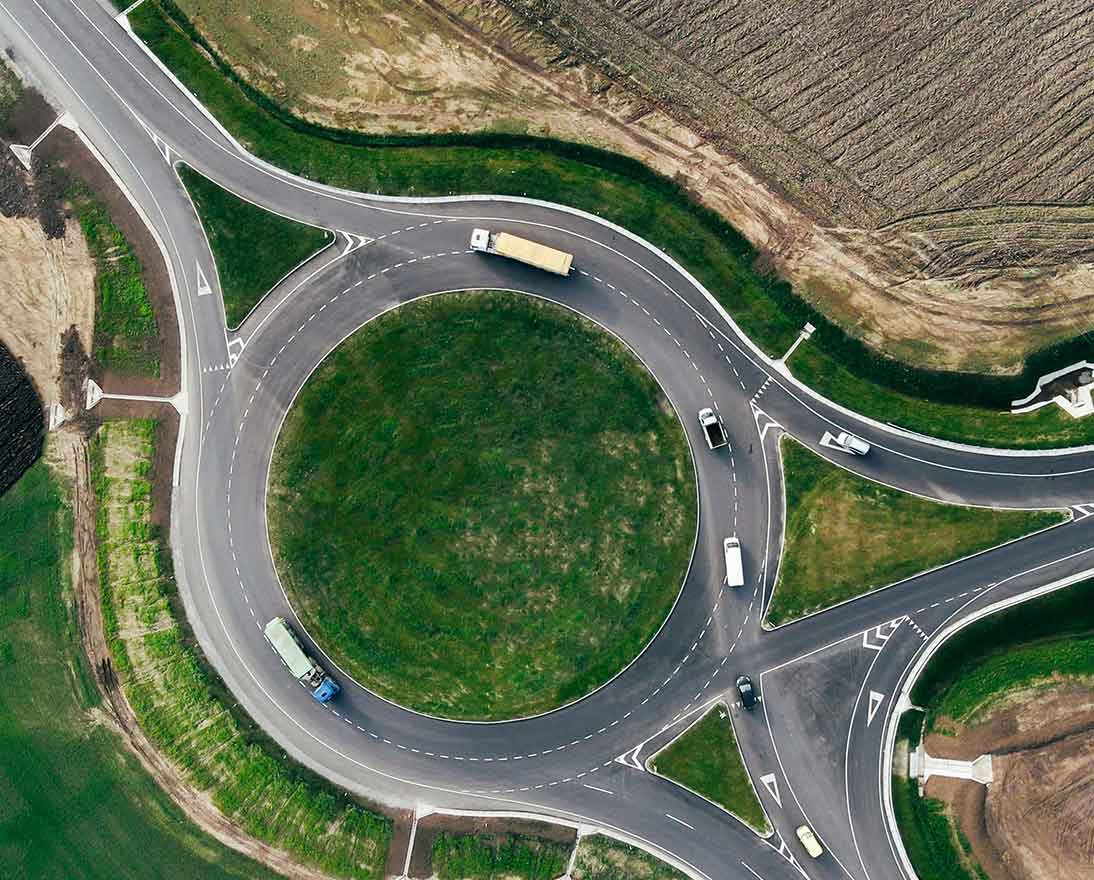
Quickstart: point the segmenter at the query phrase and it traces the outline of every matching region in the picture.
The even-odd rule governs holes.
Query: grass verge
[[[47,173],[64,175],[65,195],[80,226],[96,268],[96,304],[92,356],[106,369],[121,373],[157,377],[160,373],[158,328],[149,295],[142,276],[142,266],[124,234],[112,221],[105,205],[82,183],[69,177],[61,169],[52,169]]]
[[[0,501],[0,703],[0,860],[4,877],[12,880],[148,878],[213,879],[274,877],[260,866],[224,847],[194,827],[130,754],[109,727],[82,651],[70,585],[70,560],[73,526],[68,487],[40,460]]]
[[[1088,580],[986,617],[953,635],[933,656],[912,690],[912,701],[928,711],[928,729],[934,729],[938,720],[945,717],[967,724],[1008,693],[1020,688],[1057,683],[1060,677],[1094,678],[1094,580]]]
[[[609,679],[641,651],[668,615],[687,567],[695,530],[695,488],[690,456],[680,424],[652,377],[619,342],[566,309],[519,295],[493,292],[436,296],[408,304],[376,319],[337,348],[309,379],[285,420],[271,467],[269,514],[271,540],[283,582],[308,629],[345,670],[382,695],[414,709],[448,717],[501,719],[541,712],[582,696]]]
[[[435,839],[432,850],[432,866],[434,875],[441,880],[554,880],[564,874],[569,860],[571,846],[561,843],[522,835],[507,835],[487,836],[443,832]]]
[[[835,401],[870,416],[928,434],[970,443],[1038,448],[1094,442],[1094,420],[1072,420],[1055,407],[1022,417],[1005,414],[1010,401],[1029,393],[1037,376],[1086,355],[1083,339],[1062,343],[1030,357],[1021,377],[927,372],[878,354],[819,314],[784,283],[755,271],[755,251],[741,235],[715,213],[699,205],[680,186],[633,160],[587,146],[518,135],[368,135],[319,127],[295,116],[243,81],[202,37],[172,0],[148,0],[130,18],[136,33],[237,139],[268,162],[319,182],[388,195],[418,195],[485,192],[539,197],[596,213],[648,239],[682,263],[719,299],[745,332],[771,356],[781,356],[807,320],[818,329],[792,362],[795,374]]]
[[[1064,511],[1016,511],[969,507],[939,503],[892,489],[858,476],[832,464],[786,436],[781,443],[786,502],[785,546],[766,622],[775,626],[935,567],[1066,520]]]
[[[689,880],[686,875],[642,850],[601,835],[581,837],[571,876],[573,880]]]
[[[317,785],[248,736],[227,707],[212,695],[215,686],[200,663],[197,651],[181,631],[173,604],[175,589],[168,550],[150,524],[150,471],[153,458],[154,421],[109,422],[100,429],[93,446],[93,475],[98,503],[99,562],[106,636],[124,691],[146,734],[181,770],[192,785],[208,794],[221,811],[255,837],[288,852],[301,861],[337,876],[377,880],[383,875],[392,830],[390,821],[363,809],[356,801],[332,786]]]
[[[651,766],[654,771],[725,808],[760,834],[767,834],[772,830],[743,763],[726,706],[718,703],[697,723],[654,758]]]
[[[989,880],[988,876],[973,858],[969,841],[945,811],[945,803],[939,800],[923,797],[919,793],[917,780],[893,778],[893,804],[906,852],[919,877],[934,880]]]
[[[235,328],[278,281],[295,267],[332,240],[331,232],[278,216],[239,198],[192,169],[180,165],[178,173],[195,205],[200,220],[208,238],[217,265],[228,328]]]

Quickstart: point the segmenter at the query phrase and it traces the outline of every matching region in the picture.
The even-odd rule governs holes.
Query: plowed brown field
[[[876,347],[921,366],[996,371],[1016,370],[1028,352],[1094,327],[1088,315],[1094,283],[1094,5],[1087,0],[999,0],[989,3],[875,0],[347,0],[177,0],[204,33],[249,80],[295,111],[320,122],[367,131],[524,131],[589,142],[632,155],[680,181],[742,231],[823,312]]]

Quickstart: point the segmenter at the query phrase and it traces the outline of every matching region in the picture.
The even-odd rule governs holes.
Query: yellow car
[[[809,855],[814,859],[823,855],[824,851],[811,828],[807,825],[803,825],[797,828],[796,833],[799,840]]]

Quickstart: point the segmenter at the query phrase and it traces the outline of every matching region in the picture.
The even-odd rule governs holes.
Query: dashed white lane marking
[[[237,432],[229,469],[230,476],[234,470],[236,455],[238,451],[240,437],[262,381],[276,363],[279,357],[316,316],[342,296],[349,294],[351,290],[358,289],[367,280],[372,280],[381,275],[414,263],[420,260],[435,259],[449,255],[456,256],[473,252],[469,250],[461,251],[442,252],[435,254],[407,260],[381,269],[358,281],[350,287],[333,296],[330,300],[309,316],[279,349],[263,372],[262,376],[251,395],[247,408],[244,412]],[[401,750],[413,752],[417,754],[424,754],[428,757],[446,760],[465,761],[516,761],[548,754],[557,751],[562,751],[568,747],[564,744],[526,755],[494,756],[490,757],[484,756],[471,757],[466,756],[435,754],[430,752],[422,752],[418,749],[414,748],[382,738],[375,733],[355,723],[349,718],[344,718],[345,722],[361,732],[369,735],[372,739],[377,740]],[[682,661],[678,664],[669,677],[656,689],[641,701],[640,705],[645,705],[668,685],[692,656],[702,642],[706,635],[714,612],[724,593],[723,585],[708,621]],[[682,345],[679,339],[644,307],[628,296],[636,306],[641,308],[646,315],[669,336],[698,373],[699,369],[692,359],[690,354]],[[496,790],[489,793],[510,793],[514,791],[520,791],[544,788],[566,782],[571,782],[576,778],[582,778],[589,773],[595,772],[597,768],[593,768],[575,777],[553,781],[522,789],[514,789]],[[236,573],[238,578],[239,572],[231,521],[231,477],[229,477],[228,486],[228,495],[227,516],[229,539],[233,560],[236,564]],[[633,714],[633,710],[614,720],[608,725],[600,729],[594,734],[588,734],[581,740],[574,740],[568,745],[573,746],[603,734]],[[706,690],[717,675],[743,633],[743,624],[736,638],[718,667],[694,699],[698,699],[702,692]],[[227,375],[210,410],[209,421],[213,418],[222,396],[227,383]],[[586,277],[593,277],[595,281],[615,289],[611,284],[582,270],[578,270]],[[711,396],[714,396],[704,375],[699,373],[699,377]],[[240,587],[246,601],[249,606],[250,602],[243,582],[240,578]],[[323,706],[339,717],[343,717],[332,707],[325,705]],[[726,358],[736,375],[736,368],[727,356]],[[734,483],[736,483],[736,472],[734,464],[732,475]],[[618,291],[623,297],[628,295],[622,291]],[[610,766],[611,760],[601,766]],[[389,234],[398,235],[398,230]],[[737,494],[737,488],[734,484],[734,493]],[[386,237],[380,235],[377,240]],[[261,623],[257,623],[259,627],[261,630]],[[406,231],[415,227],[408,227]],[[690,702],[685,710],[691,706]],[[251,613],[255,615],[252,608]],[[607,791],[602,789],[596,789],[602,791]],[[736,524],[736,514],[734,520]]]
[[[693,826],[686,822],[670,814],[666,813],[665,816],[669,819],[691,830],[695,830]]]

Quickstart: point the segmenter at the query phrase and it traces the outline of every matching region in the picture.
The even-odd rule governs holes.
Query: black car
[[[758,696],[751,680],[748,676],[742,675],[736,679],[736,686],[743,706],[746,710],[750,710],[758,703]]]

